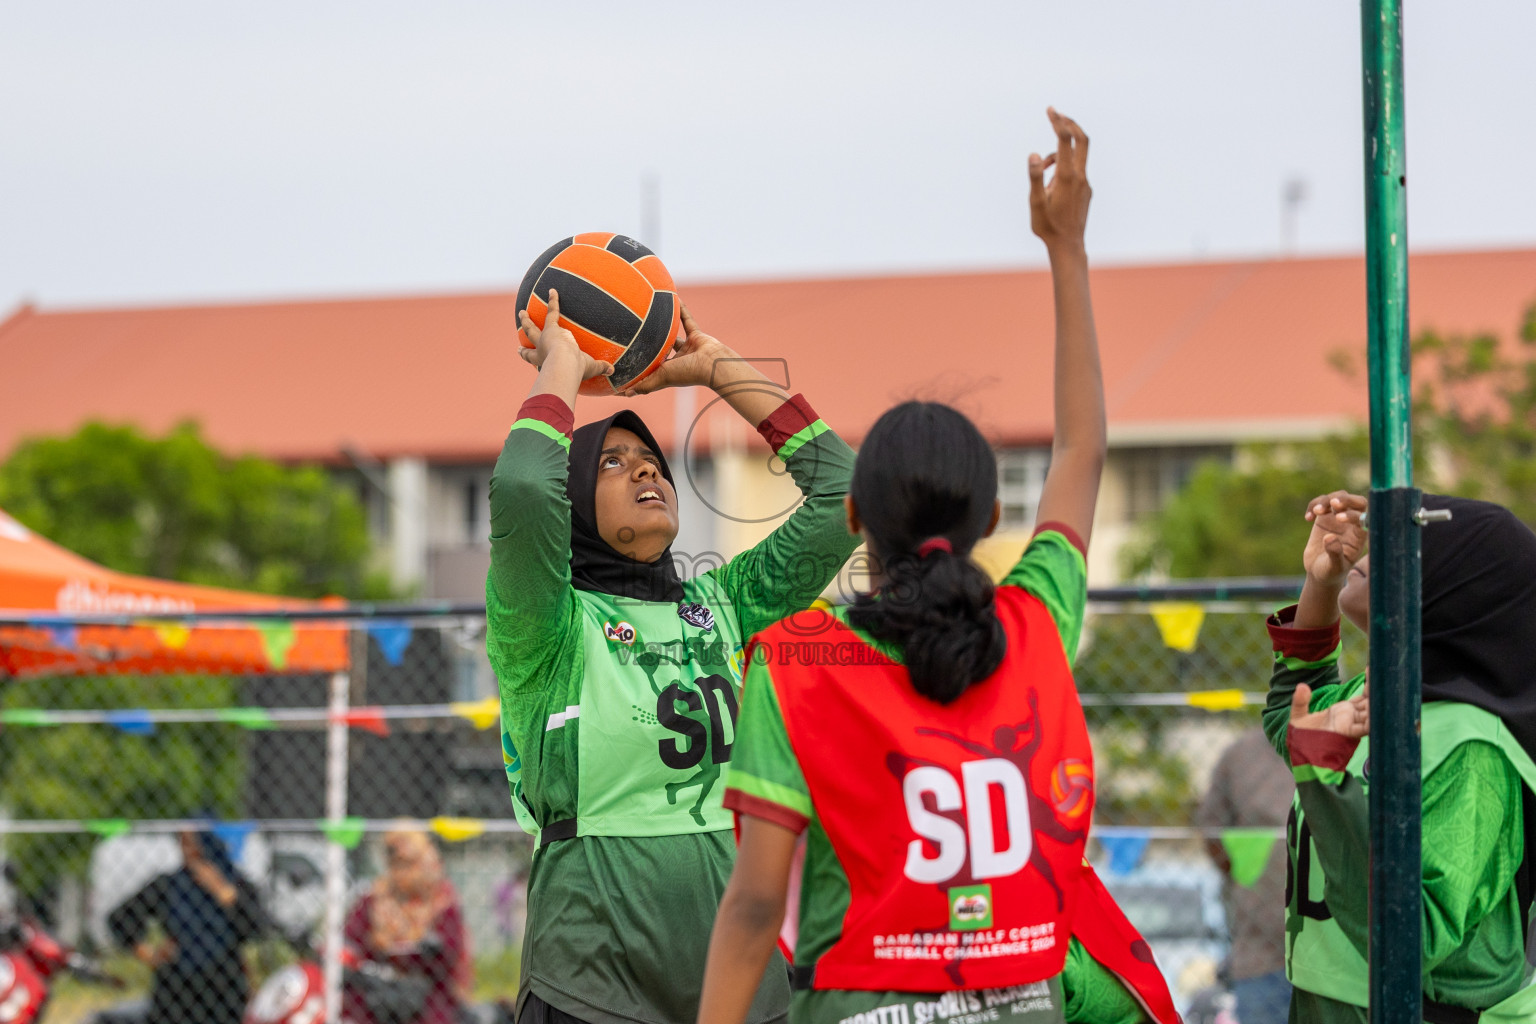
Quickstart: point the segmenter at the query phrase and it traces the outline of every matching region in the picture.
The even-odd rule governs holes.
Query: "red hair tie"
[[[948,538],[941,536],[935,536],[924,541],[917,547],[916,553],[919,558],[924,558],[936,551],[941,550],[952,555],[953,547],[951,542]]]

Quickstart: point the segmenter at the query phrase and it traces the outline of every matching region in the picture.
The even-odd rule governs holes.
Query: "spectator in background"
[[[154,970],[147,1024],[240,1024],[250,990],[239,948],[244,942],[257,938],[264,918],[254,886],[234,867],[225,844],[210,832],[179,832],[184,865],[175,872],[159,876],[109,914],[108,927],[116,942],[133,949],[135,956]],[[156,922],[164,935],[157,941],[148,941],[149,923]]]
[[[1258,878],[1245,886],[1234,879],[1231,857],[1219,834],[1206,834],[1207,853],[1224,874],[1223,894],[1232,941],[1228,970],[1240,1024],[1286,1024],[1292,992],[1285,972],[1283,907],[1285,903],[1287,853],[1278,837]],[[1242,732],[1223,752],[1213,772],[1209,788],[1196,814],[1196,825],[1208,829],[1284,827],[1296,790],[1291,773],[1278,757],[1260,725]]]
[[[386,869],[352,908],[345,926],[345,941],[369,959],[389,966],[402,974],[425,978],[430,983],[417,1024],[455,1024],[460,1007],[468,1000],[473,986],[473,967],[457,892],[445,876],[440,856],[429,835],[415,830],[394,830],[383,835]],[[349,1019],[367,1019],[371,1017],[361,993],[348,988],[345,996]]]

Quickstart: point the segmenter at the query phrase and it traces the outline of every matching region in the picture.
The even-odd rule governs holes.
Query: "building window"
[[[998,460],[1000,515],[999,530],[1029,530],[1034,524],[1049,462],[1049,449],[1031,449],[999,452]]]
[[[1134,523],[1157,513],[1186,483],[1197,467],[1204,461],[1213,459],[1230,463],[1232,448],[1224,446],[1181,446],[1124,450],[1122,454],[1126,492],[1126,520]]]

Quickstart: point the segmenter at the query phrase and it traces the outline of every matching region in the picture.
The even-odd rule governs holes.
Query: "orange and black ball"
[[[595,377],[582,382],[580,393],[597,396],[623,390],[653,372],[670,353],[680,334],[680,305],[671,275],[657,255],[635,239],[614,233],[588,232],[564,239],[542,253],[525,274],[517,295],[517,310],[526,309],[534,323],[542,330],[548,309],[547,300],[551,287],[559,294],[560,323],[572,333],[580,347],[591,357],[614,364],[612,377]],[[519,341],[525,347],[534,347],[520,328]]]

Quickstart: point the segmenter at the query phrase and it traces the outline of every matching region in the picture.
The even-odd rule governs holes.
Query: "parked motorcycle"
[[[123,981],[104,970],[94,961],[61,943],[34,921],[12,919],[0,922],[0,1024],[32,1024],[41,1018],[48,1001],[54,977],[65,971],[84,981],[122,988]]]
[[[360,1022],[345,1016],[341,1024],[413,1024],[420,1016],[432,983],[425,976],[403,972],[389,965],[363,957],[358,951],[348,946],[342,953],[343,991],[354,998],[343,1001],[363,1007],[366,1015]],[[242,1024],[325,1024],[324,974],[318,954],[306,943],[294,942],[302,959],[273,973],[253,995]],[[463,1024],[512,1024],[512,1007],[498,1004],[480,1007],[467,1007],[460,1011]]]

